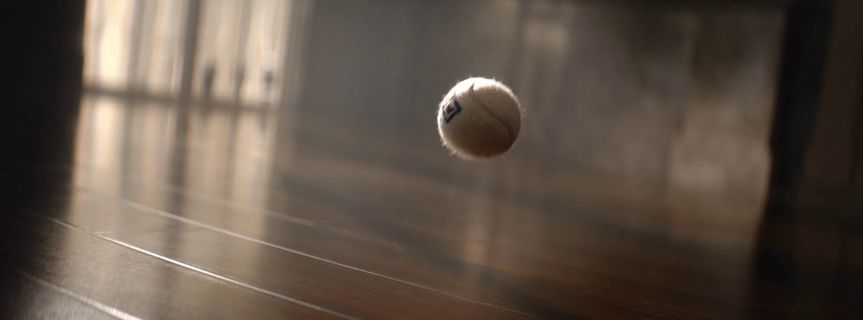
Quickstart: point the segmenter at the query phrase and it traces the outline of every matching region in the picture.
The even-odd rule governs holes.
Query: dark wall
[[[863,204],[858,195],[862,192],[863,180],[861,160],[863,153],[863,21],[863,4],[856,1],[796,1],[788,13],[788,26],[784,43],[784,58],[780,81],[781,86],[771,139],[772,161],[771,184],[771,212],[786,214],[800,206],[815,206],[833,212],[859,212]]]
[[[16,2],[3,10],[4,32],[8,37],[4,42],[4,50],[3,93],[3,100],[0,104],[0,164],[4,173],[0,188],[5,197],[9,192],[22,190],[22,184],[28,180],[27,169],[47,164],[68,164],[70,160],[78,111],[83,57],[81,45],[85,2],[81,0],[38,0]]]

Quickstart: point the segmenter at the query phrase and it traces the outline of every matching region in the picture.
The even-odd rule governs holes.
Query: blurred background
[[[42,1],[16,5],[9,20],[18,24],[8,80],[10,97],[3,116],[3,190],[9,218],[34,213],[152,256],[264,291],[332,311],[338,317],[389,318],[395,315],[341,304],[353,296],[307,293],[328,286],[290,287],[298,279],[319,279],[322,275],[284,263],[307,256],[358,271],[531,318],[609,317],[618,309],[620,318],[856,318],[863,303],[863,236],[863,4],[854,0],[744,1],[537,1],[135,0]],[[472,75],[494,78],[510,86],[526,109],[521,135],[509,153],[488,161],[466,163],[442,148],[435,125],[437,103],[453,84]],[[141,283],[152,291],[117,298],[109,294],[126,282],[109,282],[97,287],[76,287],[89,267],[113,275],[123,263],[111,258],[106,266],[85,259],[59,275],[14,262],[2,266],[139,317],[199,317],[205,310],[181,308],[151,295],[165,289],[162,276]],[[48,243],[61,247],[58,262],[89,246],[65,239],[37,240],[18,236],[26,248],[2,251],[10,261],[26,261]],[[410,301],[372,294],[420,316],[434,316]],[[148,222],[126,211],[150,212],[161,218]],[[223,315],[241,315],[246,310],[226,303]],[[15,302],[22,293],[7,288],[6,300]],[[386,287],[373,281],[353,288]],[[263,274],[276,272],[286,277],[274,280]],[[202,229],[215,238],[196,238]],[[55,266],[51,258],[36,265]]]
[[[154,110],[150,127],[139,117],[102,115],[124,97],[164,106],[166,101],[187,101],[192,112],[211,112],[235,118],[259,119],[219,126],[200,123],[190,134],[225,135],[207,158],[188,162],[213,161],[213,165],[189,166],[187,176],[214,179],[226,170],[224,162],[254,161],[260,180],[292,168],[291,157],[306,157],[307,148],[325,149],[342,161],[363,165],[359,156],[373,156],[408,175],[412,169],[399,169],[399,164],[433,162],[439,178],[450,176],[498,187],[512,194],[558,192],[641,209],[646,201],[660,206],[699,196],[678,215],[675,207],[621,217],[601,217],[637,226],[657,227],[685,237],[693,224],[726,224],[725,229],[690,234],[698,238],[725,237],[728,230],[746,226],[750,234],[765,199],[769,172],[768,139],[775,100],[783,25],[782,11],[769,8],[739,9],[634,6],[552,1],[494,1],[486,3],[367,2],[363,3],[280,1],[88,1],[85,25],[84,87],[90,92],[82,119],[90,119],[95,126],[80,133],[79,162],[110,154],[124,158],[123,149],[85,139],[111,138],[120,146],[128,136],[155,138],[171,125]],[[450,160],[440,147],[432,119],[438,99],[456,81],[472,75],[494,77],[511,85],[529,111],[523,136],[507,160],[471,166]],[[147,151],[121,171],[135,175],[146,166],[165,167],[166,152]],[[376,146],[363,155],[349,149],[348,137]],[[315,141],[291,151],[296,135],[308,131]],[[736,206],[725,212],[711,212],[716,201]],[[255,180],[237,190],[265,185]],[[153,147],[170,145],[164,141],[153,141]],[[250,170],[240,164],[231,170]],[[215,187],[224,183],[202,183]]]

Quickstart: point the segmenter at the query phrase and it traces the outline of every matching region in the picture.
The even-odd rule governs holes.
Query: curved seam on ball
[[[477,101],[483,111],[496,120],[507,130],[508,138],[510,143],[514,143],[513,130],[503,118],[498,115],[491,112],[485,104],[479,97],[474,94],[474,84],[472,84],[469,90],[474,99]]]

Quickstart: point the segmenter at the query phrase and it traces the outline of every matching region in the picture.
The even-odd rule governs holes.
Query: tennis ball
[[[508,87],[501,83],[492,79],[475,77],[464,80],[456,84],[444,97],[439,106],[437,118],[438,130],[444,145],[457,156],[468,159],[480,159],[494,157],[509,150],[516,140],[521,126],[522,110],[516,97]]]

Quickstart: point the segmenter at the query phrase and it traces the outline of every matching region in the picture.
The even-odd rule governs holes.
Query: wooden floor
[[[744,109],[752,135],[719,135],[721,153],[701,160],[722,163],[725,152],[736,155],[721,174],[691,164],[688,154],[701,156],[717,142],[699,135],[699,120],[686,108],[657,108],[650,99],[687,100],[687,95],[637,95],[640,82],[613,77],[621,62],[646,61],[669,54],[697,54],[711,49],[688,50],[693,38],[673,30],[690,19],[723,26],[740,22],[722,15],[657,16],[675,23],[648,30],[641,36],[668,36],[659,48],[631,37],[635,57],[612,56],[591,65],[584,56],[605,54],[554,47],[554,35],[580,29],[572,21],[620,23],[598,9],[560,11],[543,1],[519,20],[542,22],[522,30],[521,36],[539,30],[537,43],[506,38],[501,42],[520,52],[522,71],[537,60],[586,70],[582,72],[516,77],[508,60],[451,58],[453,63],[436,63],[424,49],[445,56],[449,40],[466,44],[481,36],[468,32],[444,42],[422,25],[411,35],[353,31],[379,22],[391,32],[403,32],[375,14],[381,10],[430,9],[429,15],[442,17],[487,7],[506,13],[509,6],[449,5],[463,11],[443,9],[414,1],[400,7],[376,2],[339,9],[322,0],[309,32],[311,56],[279,100],[273,104],[178,99],[113,90],[67,81],[14,101],[22,111],[6,128],[16,140],[5,143],[0,224],[0,319],[740,319],[863,319],[863,224],[853,206],[815,204],[790,211],[766,203],[768,109]],[[529,107],[522,134],[511,153],[487,162],[467,162],[452,156],[440,145],[434,126],[434,107],[447,85],[472,72],[485,72],[515,81]],[[750,36],[749,57],[770,66],[776,58],[771,48],[778,24],[769,15],[746,20],[736,31]],[[745,82],[724,94],[734,97],[724,108],[694,110],[735,118],[736,97],[773,97],[769,88]],[[372,35],[367,41],[404,44],[404,50],[372,50],[342,39]],[[628,32],[578,38],[609,50]],[[647,75],[671,73],[680,61],[673,59],[643,70]],[[579,87],[578,93],[535,89],[549,83]],[[391,52],[408,52],[424,63],[391,60]],[[509,25],[489,18],[470,31],[481,33],[484,25]],[[715,69],[685,66],[681,74],[698,74]],[[776,74],[766,69],[744,76],[771,79]],[[646,18],[628,9],[610,16]],[[708,82],[699,82],[704,92],[720,92]],[[703,132],[738,132],[715,125]],[[332,53],[355,50],[349,59]],[[607,88],[622,81],[619,92]],[[391,84],[405,90],[383,90]],[[563,19],[572,12],[581,19]]]
[[[776,230],[816,238],[818,243],[804,242],[802,253],[795,243],[759,244],[754,248],[681,240],[659,232],[613,224],[593,216],[614,213],[619,208],[588,203],[577,209],[552,202],[578,199],[534,195],[508,196],[497,186],[443,178],[426,173],[434,164],[416,163],[416,169],[393,168],[381,160],[326,155],[341,142],[329,140],[314,122],[296,127],[295,154],[287,160],[271,153],[267,118],[262,111],[193,110],[188,117],[188,138],[181,144],[169,127],[179,109],[159,103],[137,104],[114,96],[84,95],[75,164],[48,166],[26,173],[29,181],[20,192],[39,195],[15,209],[2,224],[3,311],[11,318],[195,318],[502,319],[517,318],[688,319],[860,317],[860,225],[839,226],[830,221],[810,222],[802,232],[789,222],[764,221]],[[444,160],[471,170],[488,164],[467,163],[445,155]],[[292,162],[290,169],[276,173],[269,171],[274,160]]]

